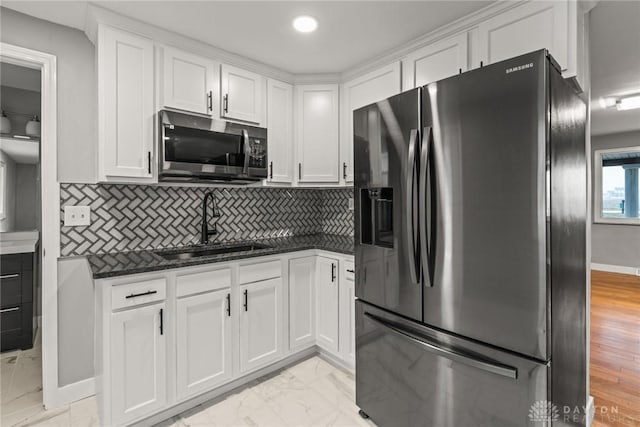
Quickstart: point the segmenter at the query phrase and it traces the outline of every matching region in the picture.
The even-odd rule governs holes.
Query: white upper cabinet
[[[219,103],[219,82],[218,64],[212,60],[169,47],[164,47],[162,65],[162,103],[163,107],[187,111],[202,114],[217,116]]]
[[[339,84],[325,84],[321,85],[296,85],[296,119],[297,133],[297,174],[298,182],[305,183],[339,183],[340,179],[339,162],[339,138],[338,133],[339,111]]]
[[[154,45],[152,40],[100,24],[98,35],[98,107],[99,181],[142,182],[153,181],[154,123]]]
[[[485,65],[544,48],[548,49],[551,54],[564,70],[575,66],[575,52],[570,52],[574,59],[569,61],[569,50],[570,42],[575,40],[576,27],[575,16],[576,2],[566,1],[530,1],[481,22],[478,27],[478,40],[479,58]]]
[[[233,120],[248,122],[259,125],[263,122],[263,114],[264,108],[263,103],[264,81],[264,77],[255,73],[231,66],[223,64],[221,68],[221,117]]]
[[[341,115],[342,119],[340,123],[341,131],[340,145],[341,149],[341,179],[345,182],[353,182],[353,111],[359,108],[378,101],[382,100],[401,92],[401,81],[400,62],[395,62],[389,65],[344,83],[341,88]]]
[[[402,61],[403,75],[403,90],[408,90],[458,74],[460,70],[464,71],[468,71],[468,37],[466,32],[434,43],[417,50],[407,55]]]
[[[289,343],[290,349],[294,349],[306,347],[315,343],[315,289],[314,285],[315,279],[315,270],[316,256],[311,256],[302,258],[293,259],[289,261]]]
[[[232,375],[232,330],[230,288],[191,296],[178,299],[176,304],[177,356],[176,382],[178,399],[183,399],[198,393],[206,391],[231,379]]]
[[[276,183],[292,183],[293,177],[293,86],[289,84],[268,78],[267,85],[267,118],[268,140],[268,158],[269,162],[268,181]]]

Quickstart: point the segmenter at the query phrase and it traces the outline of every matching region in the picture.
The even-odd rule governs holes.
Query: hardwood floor
[[[640,426],[640,277],[592,270],[591,299],[591,320],[590,391],[595,401],[596,412],[593,427]]]

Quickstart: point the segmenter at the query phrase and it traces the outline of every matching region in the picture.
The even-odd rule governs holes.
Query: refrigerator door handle
[[[408,331],[402,329],[397,325],[379,317],[365,312],[364,316],[375,323],[387,329],[396,335],[409,340],[419,345],[429,352],[438,356],[479,369],[506,377],[513,379],[517,379],[517,368],[491,361],[481,359],[475,356],[448,349],[443,348],[435,344],[430,343]]]
[[[416,244],[417,238],[414,225],[413,213],[414,209],[414,187],[416,163],[416,148],[418,137],[418,129],[411,129],[408,152],[408,156],[406,177],[405,212],[406,236],[407,252],[409,256],[409,271],[412,283],[420,283],[417,268]]]
[[[431,256],[430,251],[432,250],[427,221],[427,182],[429,170],[429,165],[432,134],[432,127],[425,127],[422,137],[421,146],[420,168],[419,179],[419,226],[421,262],[424,270],[424,283],[425,287],[433,287],[433,274],[430,260]]]

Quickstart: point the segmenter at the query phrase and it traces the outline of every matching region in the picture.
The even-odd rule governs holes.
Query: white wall
[[[592,226],[592,253],[591,262],[605,264],[629,267],[640,268],[640,225],[599,224],[595,222]],[[592,136],[592,150],[627,147],[640,145],[640,131],[620,133],[596,136]],[[593,188],[594,196],[599,189]],[[594,178],[592,173],[592,183]]]
[[[83,32],[19,13],[6,8],[0,8],[0,38],[3,42],[52,54],[57,56],[58,112],[58,177],[60,182],[71,182],[92,183],[96,181],[97,173],[97,118],[96,111],[97,107],[94,56],[94,47]]]

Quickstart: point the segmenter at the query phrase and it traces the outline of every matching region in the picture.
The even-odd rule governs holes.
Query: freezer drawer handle
[[[19,277],[19,274],[6,274],[8,275],[4,275],[0,276],[0,279],[9,279]]]
[[[455,351],[443,348],[420,339],[409,332],[405,331],[383,319],[368,313],[364,313],[365,317],[378,324],[388,329],[395,334],[410,340],[415,343],[420,345],[426,350],[432,353],[466,365],[500,375],[508,378],[517,379],[517,369],[509,366],[480,359],[474,356],[468,355]]]

